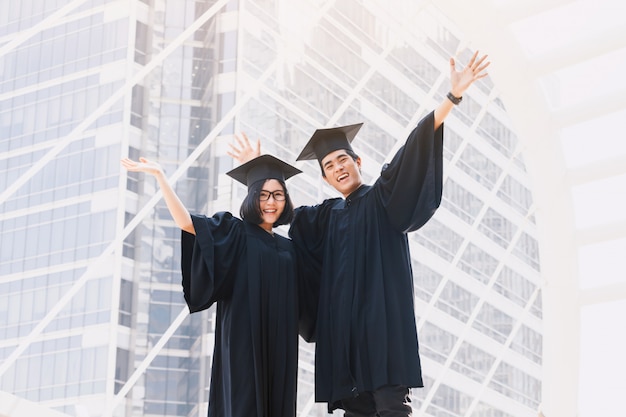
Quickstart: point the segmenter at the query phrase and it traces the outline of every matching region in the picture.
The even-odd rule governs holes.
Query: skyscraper
[[[188,316],[180,288],[178,231],[160,199],[153,179],[120,171],[119,159],[124,156],[159,159],[189,211],[204,213],[226,210],[236,213],[245,190],[222,174],[234,164],[224,153],[236,130],[261,139],[265,151],[291,162],[316,128],[365,121],[353,145],[364,161],[363,178],[371,183],[419,119],[435,107],[448,91],[448,57],[466,63],[471,53],[462,34],[428,1],[191,1],[187,0],[71,1],[1,3],[0,23],[0,324],[0,389],[73,415],[78,407],[90,415],[205,416],[212,348],[213,310]],[[539,292],[539,264],[530,186],[517,141],[496,88],[487,78],[471,88],[445,124],[445,181],[443,205],[424,229],[410,235],[415,281],[416,312],[426,388],[412,391],[413,409],[425,416],[529,416],[540,402],[541,342],[541,306]],[[315,163],[298,165],[305,172],[289,182],[295,204],[310,204],[335,195],[322,181]],[[326,415],[325,407],[312,404],[312,345],[301,343],[298,409],[301,416]]]

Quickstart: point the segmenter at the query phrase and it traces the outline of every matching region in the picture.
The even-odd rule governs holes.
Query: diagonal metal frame
[[[180,312],[157,342],[150,350],[149,352],[125,383],[124,385],[108,405],[102,417],[111,417],[114,411],[128,393],[143,374],[154,359],[160,352],[171,337],[180,326],[189,314],[188,308],[184,307]]]
[[[64,138],[39,161],[2,194],[0,204],[41,169],[70,143],[80,137],[83,131],[112,105],[131,90],[134,85],[142,79],[153,69],[159,65],[178,47],[190,36],[219,11],[230,0],[220,0],[201,16],[176,38],[147,65],[118,90],[70,133]],[[92,278],[107,260],[114,250],[147,215],[161,198],[161,193],[157,192],[124,229],[121,235],[117,236],[90,265],[89,267],[46,315],[20,343],[17,347],[0,366],[0,376],[4,374],[17,359],[78,292],[88,280]],[[249,98],[250,93],[247,100],[242,100],[224,117],[170,178],[175,183],[209,145],[217,135]],[[265,80],[274,70],[270,67],[259,81]]]
[[[83,286],[88,280],[92,279],[112,254],[114,250],[141,222],[151,211],[162,197],[162,193],[158,191],[135,216],[122,231],[103,251],[100,256],[93,261],[85,272],[72,286],[57,303],[3,363],[0,367],[0,376],[5,372],[53,319]],[[269,76],[275,72],[275,62],[256,80],[257,87],[251,90],[239,100],[236,106],[232,108],[185,160],[169,179],[170,183],[175,183],[208,147],[222,130],[234,117],[238,112],[254,95],[258,89],[258,84],[265,82]]]
[[[80,139],[84,131],[110,108],[115,103],[131,91],[133,87],[158,66],[181,45],[188,38],[221,9],[221,8],[231,0],[220,0],[209,9],[179,35],[151,61],[133,76],[127,80],[125,84],[115,92],[70,132],[67,136],[63,138],[53,147],[39,160],[23,174],[0,195],[0,206],[22,186],[35,175],[47,164],[70,144],[75,141]]]
[[[58,20],[65,16],[73,10],[87,1],[85,0],[74,0],[61,8],[30,28],[18,33],[15,37],[0,48],[0,58],[40,32],[54,26]]]

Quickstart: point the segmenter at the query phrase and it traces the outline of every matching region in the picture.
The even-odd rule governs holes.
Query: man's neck
[[[351,191],[345,194],[342,194],[342,196],[344,200],[354,193],[364,185],[362,182],[359,185],[351,189]]]

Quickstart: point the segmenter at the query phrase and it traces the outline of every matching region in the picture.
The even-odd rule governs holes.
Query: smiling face
[[[354,160],[345,150],[341,149],[330,153],[323,158],[321,164],[326,182],[342,194],[344,198],[360,187],[362,183],[362,179],[360,171],[361,163],[361,159],[358,157]]]
[[[259,225],[264,229],[271,232],[274,225],[280,217],[284,210],[286,202],[286,194],[284,188],[278,180],[272,179],[268,179],[264,183],[261,189],[259,199],[259,203],[262,221]]]

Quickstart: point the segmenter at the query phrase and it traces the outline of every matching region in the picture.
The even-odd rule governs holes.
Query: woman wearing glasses
[[[294,417],[296,413],[296,388],[298,344],[298,318],[297,269],[294,250],[290,240],[273,232],[274,227],[289,223],[293,216],[293,206],[286,189],[285,180],[302,171],[270,155],[262,155],[226,173],[249,188],[240,210],[241,220],[226,212],[218,212],[211,217],[190,214],[184,206],[168,182],[160,165],[142,157],[138,162],[123,158],[122,164],[128,171],[149,173],[156,177],[171,215],[182,230],[182,285],[186,301],[191,313],[206,309],[217,302],[215,341],[209,400],[209,416],[232,417]]]

